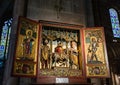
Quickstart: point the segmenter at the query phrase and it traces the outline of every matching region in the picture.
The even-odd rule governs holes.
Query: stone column
[[[17,34],[16,35],[17,31],[18,17],[21,16],[23,16],[24,12],[24,4],[25,0],[15,0],[13,12],[13,21],[11,29],[10,40],[8,51],[8,59],[7,59],[5,68],[3,81],[3,85],[18,85],[18,78],[16,77],[12,77],[11,75],[13,60],[15,48],[15,46]]]
[[[92,0],[84,0],[85,5],[85,9],[86,21],[86,27],[93,27],[94,25],[94,20],[93,13]]]
[[[115,85],[115,75],[112,71],[111,69],[111,75],[112,81],[112,85]]]
[[[101,85],[101,80],[97,78],[91,78],[91,83],[93,83],[93,85]]]
[[[120,85],[120,82],[117,74],[115,74],[115,80],[116,84],[114,85]]]

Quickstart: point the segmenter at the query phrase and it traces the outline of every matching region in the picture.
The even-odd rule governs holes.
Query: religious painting
[[[36,22],[22,17],[19,18],[18,29],[18,33],[16,45],[16,48],[14,60],[14,64],[13,75],[20,75],[24,76],[22,75],[29,76],[36,76],[37,59],[38,53],[37,55],[38,51],[38,45],[39,29],[39,23]],[[32,71],[28,73],[27,70],[30,71],[28,70]],[[23,69],[24,70],[19,70],[19,68]],[[26,70],[26,72],[24,72],[25,68]],[[19,72],[19,71],[23,71],[23,72]]]
[[[109,77],[109,72],[108,61],[107,56],[108,58],[106,51],[105,39],[104,34],[104,28],[102,27],[96,27],[92,28],[88,28],[82,29],[83,40],[84,52],[86,67],[86,73],[87,77]]]
[[[31,76],[36,75],[36,64],[27,63],[19,62],[16,61],[15,63],[15,67],[14,72],[15,72],[17,76],[18,75],[25,76],[23,75]]]
[[[67,76],[65,77],[72,76],[82,76],[82,64],[81,59],[82,61],[80,42],[80,30],[78,29],[71,29],[58,27],[52,26],[42,26],[42,36],[41,40],[40,55],[40,66],[39,64],[40,72],[40,76]]]

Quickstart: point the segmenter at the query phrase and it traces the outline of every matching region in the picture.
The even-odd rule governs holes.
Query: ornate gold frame
[[[84,50],[85,61],[86,75],[88,77],[107,77],[111,76],[109,74],[109,68],[107,55],[106,46],[105,40],[104,29],[103,27],[95,27],[91,28],[86,28],[81,30],[82,32],[83,45],[84,47],[83,46]]]
[[[24,76],[35,77],[37,72],[37,68],[38,54],[38,45],[39,37],[38,39],[39,35],[39,23],[23,17],[19,17],[18,30],[18,34],[16,43],[16,47],[14,60],[13,71],[13,75],[18,76]]]

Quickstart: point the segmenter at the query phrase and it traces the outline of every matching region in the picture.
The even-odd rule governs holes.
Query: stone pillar
[[[91,83],[93,83],[93,85],[101,85],[101,80],[97,78],[91,78]]]
[[[20,77],[20,81],[19,85],[30,85],[31,83],[31,78],[26,78],[22,77],[21,79]]]
[[[117,74],[115,74],[115,80],[116,84],[114,85],[120,85],[120,82]]]
[[[113,85],[115,85],[115,77],[113,72],[111,72],[112,82]]]
[[[93,27],[94,25],[94,20],[93,13],[92,0],[86,0],[84,1],[85,5],[85,12],[86,20],[85,18],[86,23],[86,27]]]
[[[17,31],[16,33],[17,29],[18,19],[19,16],[23,16],[24,12],[24,1],[26,0],[15,0],[15,2],[13,12],[13,21],[11,29],[10,41],[8,51],[8,59],[7,59],[5,68],[3,81],[3,85],[18,85],[18,78],[16,77],[12,77],[11,75],[13,60],[15,48],[16,39],[17,33],[16,35]]]

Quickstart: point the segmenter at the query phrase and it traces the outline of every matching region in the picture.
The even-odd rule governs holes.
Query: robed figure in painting
[[[99,46],[97,41],[96,38],[91,38],[91,42],[88,48],[88,53],[91,52],[91,56],[90,61],[93,61],[93,58],[95,58],[97,62],[98,60],[96,53],[97,49]]]
[[[32,49],[34,41],[33,37],[32,36],[32,31],[31,30],[27,30],[26,33],[25,39],[23,41],[23,48],[24,54],[32,54]]]

